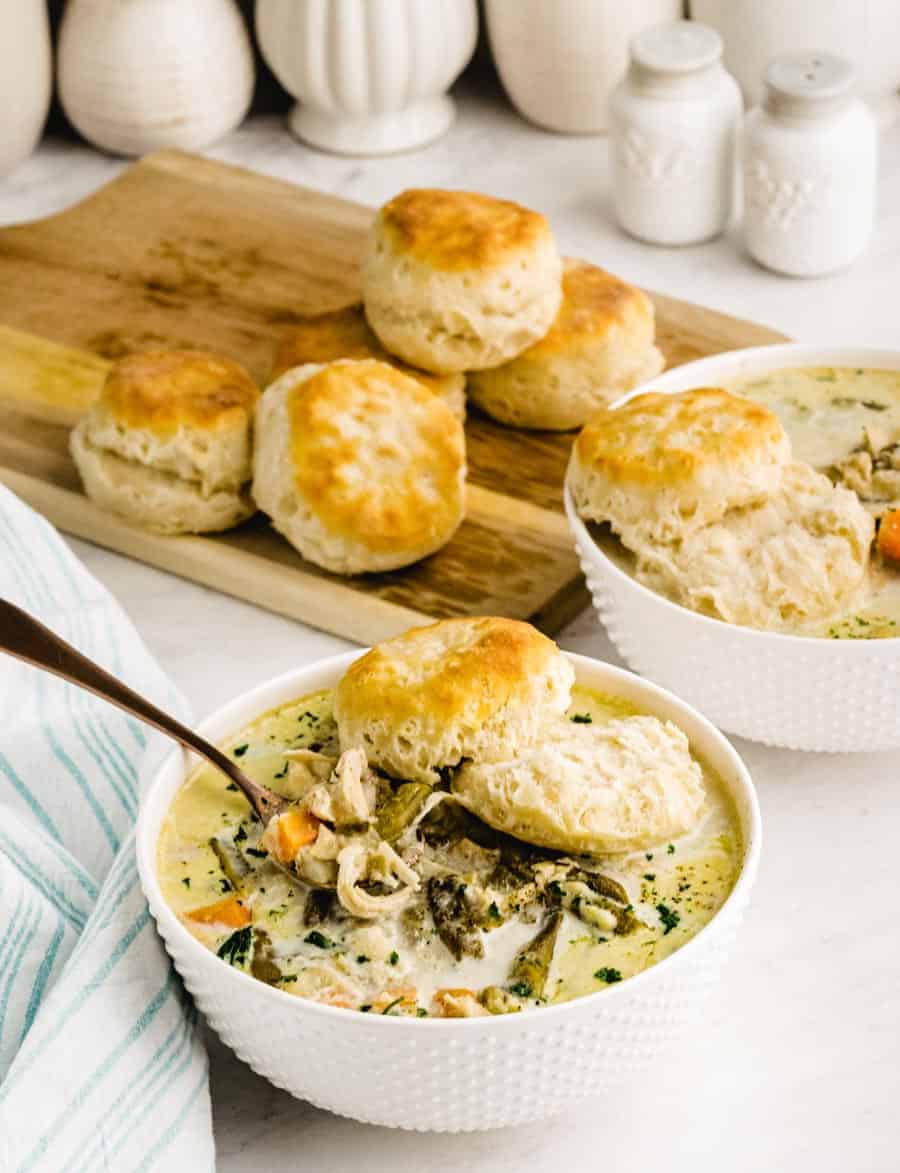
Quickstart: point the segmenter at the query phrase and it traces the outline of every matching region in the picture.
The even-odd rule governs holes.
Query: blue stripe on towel
[[[187,1004],[181,1018],[162,1042],[147,1065],[129,1083],[109,1106],[105,1113],[103,1131],[99,1138],[92,1138],[87,1147],[75,1152],[64,1167],[63,1173],[91,1173],[95,1169],[94,1158],[99,1144],[107,1164],[129,1139],[135,1111],[139,1111],[144,1118],[151,1115],[160,1097],[166,1094],[176,1080],[190,1064],[193,1028],[196,1022],[196,1011]],[[150,1094],[162,1080],[163,1084],[150,1099]]]
[[[168,1128],[162,1135],[154,1146],[148,1151],[140,1165],[135,1168],[134,1173],[142,1173],[151,1168],[155,1160],[168,1146],[177,1134],[198,1096],[205,1090],[207,1082],[207,1073],[205,1068],[200,1078],[195,1085],[181,1110]]]
[[[57,928],[35,977],[27,1007],[19,1042],[20,1047],[32,1025],[45,990],[53,970],[58,952],[65,935],[65,920],[58,912],[57,917]]]
[[[116,944],[111,953],[93,975],[82,984],[77,994],[64,1009],[57,1011],[55,1024],[39,1041],[17,1067],[16,1074],[20,1077],[29,1070],[45,1049],[65,1028],[69,1020],[98,990],[127,953],[131,946],[150,920],[149,908],[144,907]],[[0,1105],[4,1102],[11,1089],[7,1080],[0,1089]]]
[[[27,1173],[46,1152],[52,1142],[56,1142],[64,1128],[74,1120],[79,1109],[115,1067],[123,1056],[148,1027],[170,996],[175,979],[171,969],[165,982],[156,993],[124,1037],[94,1070],[81,1085],[76,1095],[39,1138],[31,1152],[19,1168],[21,1173]]]
[[[0,826],[0,848],[12,864],[70,923],[79,932],[83,929],[90,911],[80,908],[72,902],[66,893],[56,885],[50,876],[39,870],[35,862],[28,858]]]

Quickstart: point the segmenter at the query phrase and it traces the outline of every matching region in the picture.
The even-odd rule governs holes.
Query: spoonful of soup
[[[26,612],[6,600],[0,600],[0,650],[89,691],[169,736],[182,745],[203,757],[238,786],[264,825],[289,811],[291,804],[278,794],[252,780],[225,753],[142,696],[84,655]]]

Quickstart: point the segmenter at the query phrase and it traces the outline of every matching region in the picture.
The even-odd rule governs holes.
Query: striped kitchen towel
[[[87,1173],[165,1170],[200,1172],[214,1169],[207,1066],[195,1011],[161,945],[138,882],[133,839],[141,765],[168,748],[165,739],[95,697],[0,654],[0,1172]],[[0,595],[25,608],[74,645],[164,707],[185,716],[185,707],[114,600],[77,560],[52,528],[0,485]]]

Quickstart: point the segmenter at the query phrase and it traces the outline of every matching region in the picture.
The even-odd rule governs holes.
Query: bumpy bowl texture
[[[682,726],[696,751],[720,774],[734,801],[745,842],[743,864],[735,889],[715,918],[682,949],[644,973],[597,994],[533,1012],[491,1018],[423,1020],[364,1015],[308,1002],[267,986],[222,963],[191,936],[163,900],[155,872],[156,841],[168,805],[193,764],[189,756],[177,751],[166,760],[145,792],[138,828],[138,861],[142,883],[165,944],[188,988],[212,1026],[243,1060],[276,1085],[319,1106],[366,1122],[417,1130],[456,1131],[482,1129],[534,1120],[568,1109],[579,1100],[635,1079],[700,1022],[705,996],[718,977],[745,908],[757,868],[761,832],[758,807],[748,772],[731,746],[707,721],[675,698],[624,671],[572,655],[578,681],[625,697]],[[273,706],[316,689],[333,686],[357,652],[286,674],[233,702],[200,726],[206,738],[221,739]]]

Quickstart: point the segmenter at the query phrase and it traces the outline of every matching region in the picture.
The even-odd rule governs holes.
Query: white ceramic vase
[[[512,102],[525,117],[547,129],[568,133],[602,133],[608,128],[608,96],[627,70],[630,38],[643,27],[682,18],[682,0],[601,0],[486,0],[486,15],[491,47],[500,76]]]
[[[136,155],[160,148],[198,149],[214,141],[242,122],[251,102],[255,73],[251,43],[235,0],[69,0],[60,32],[58,77],[60,96],[65,112],[80,133],[96,145],[114,153]]]
[[[46,0],[0,0],[0,175],[7,174],[32,153],[41,134],[46,119],[52,92],[52,59],[46,5]]]
[[[446,91],[472,57],[477,37],[476,0],[256,0],[256,28],[261,50],[274,75],[297,101],[289,125],[298,137],[321,149],[342,154],[379,155],[413,148],[444,134],[454,119],[454,106]]]
[[[900,110],[897,93],[900,82],[900,38],[897,33],[900,8],[896,0],[816,0],[812,5],[809,0],[690,0],[690,16],[714,27],[724,37],[726,66],[738,80],[749,108],[763,99],[763,76],[769,60],[779,53],[806,51],[832,52],[851,61],[856,68],[864,95],[883,121],[891,120]]]

